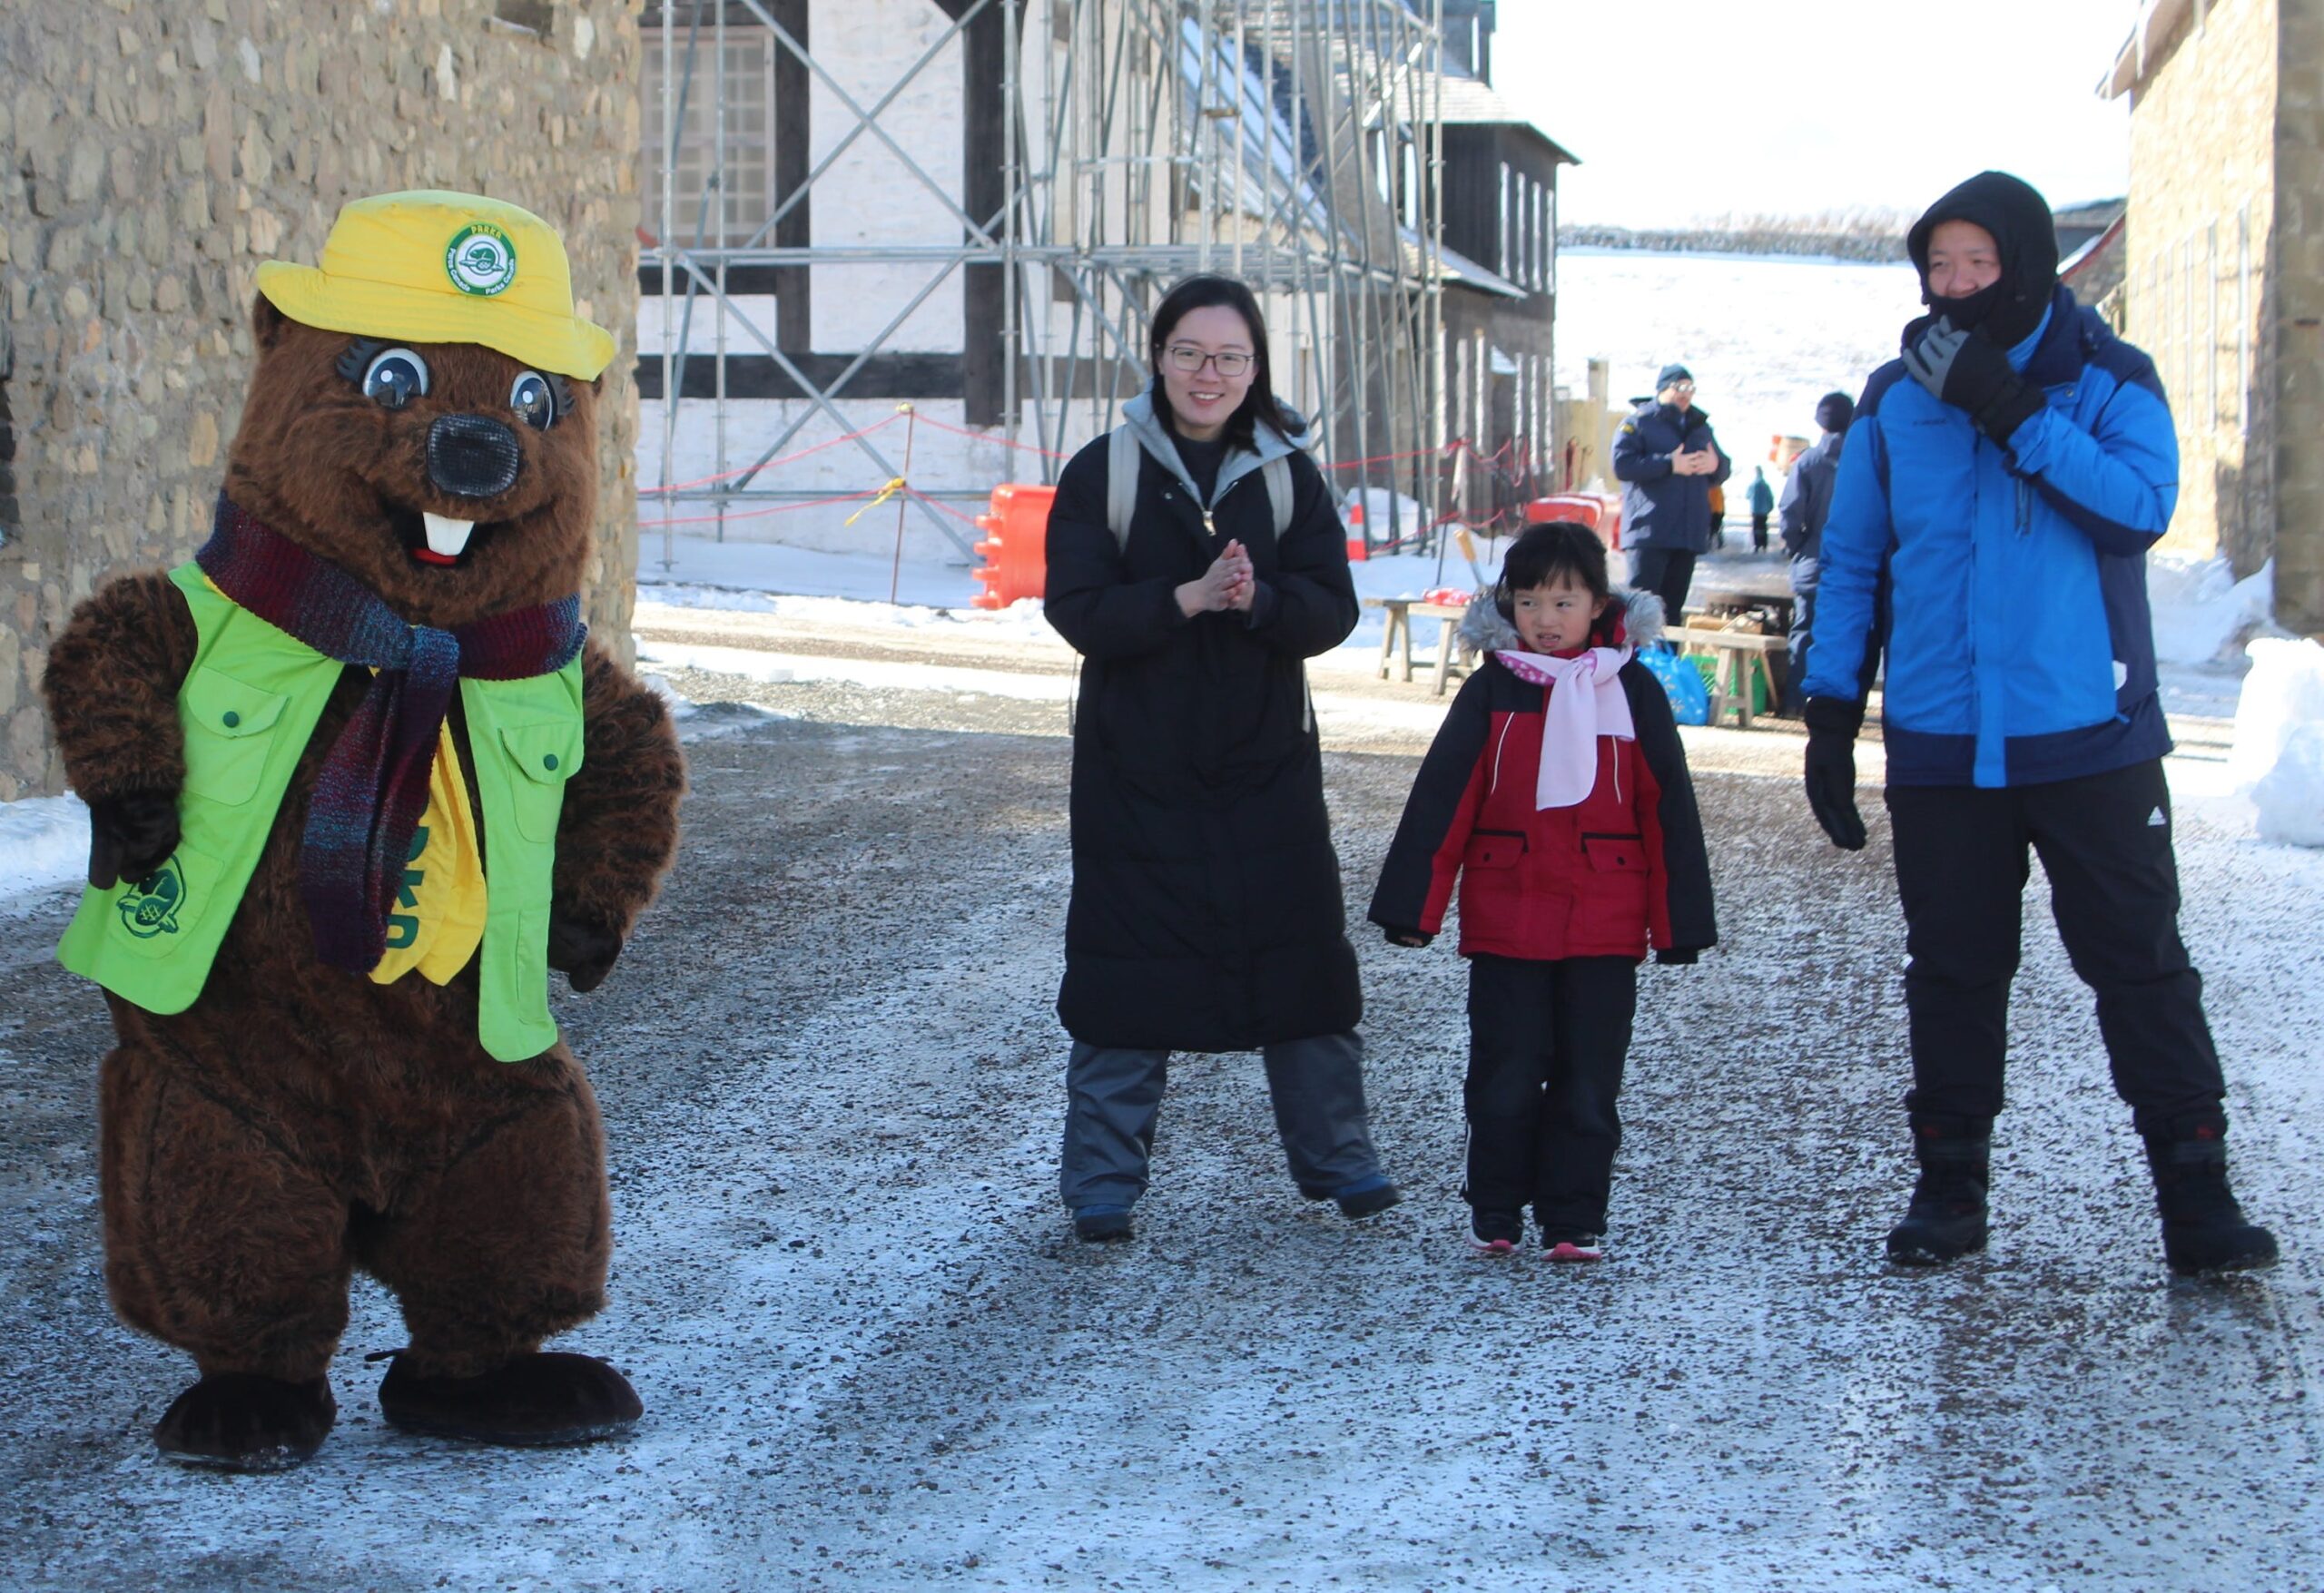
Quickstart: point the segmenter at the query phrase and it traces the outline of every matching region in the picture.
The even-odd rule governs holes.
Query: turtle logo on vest
[[[468,295],[487,297],[498,295],[512,284],[517,273],[517,258],[512,240],[504,230],[489,222],[478,221],[462,228],[448,244],[445,261],[448,275],[456,288]]]
[[[151,939],[162,933],[178,933],[177,918],[187,893],[182,875],[173,855],[155,870],[123,891],[116,902],[126,930],[139,939]]]

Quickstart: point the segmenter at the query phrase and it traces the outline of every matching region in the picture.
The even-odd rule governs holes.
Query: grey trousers
[[[1061,1158],[1060,1194],[1068,1209],[1103,1205],[1130,1206],[1147,1186],[1149,1159],[1170,1052],[1100,1047],[1075,1041],[1067,1065],[1068,1105]],[[1303,1193],[1320,1198],[1378,1172],[1362,1086],[1362,1041],[1351,1031],[1264,1047],[1263,1056],[1275,1121],[1293,1176]]]

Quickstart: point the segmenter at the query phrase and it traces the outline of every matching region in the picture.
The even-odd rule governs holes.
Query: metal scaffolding
[[[660,128],[658,172],[648,159],[646,288],[660,287],[660,459],[642,490],[720,521],[736,506],[814,498],[781,479],[784,458],[820,416],[883,484],[904,477],[886,448],[838,407],[916,310],[946,288],[969,295],[964,359],[998,394],[980,431],[1013,448],[1014,478],[1052,480],[1061,455],[1113,424],[1119,402],[1146,385],[1147,317],[1168,284],[1193,270],[1220,270],[1248,281],[1267,310],[1276,394],[1312,418],[1310,445],[1340,494],[1385,487],[1431,520],[1445,491],[1440,0],[930,0],[950,25],[873,97],[817,58],[810,0],[675,0],[648,14],[645,124]],[[818,247],[802,224],[842,155],[865,139],[886,149],[953,236]],[[807,351],[804,317],[783,327],[783,283],[842,264],[925,274],[877,333],[849,349]],[[899,102],[980,47],[998,84],[962,72],[963,170],[931,171],[881,120]],[[745,419],[725,375],[737,353],[772,363],[792,404],[781,424]],[[904,496],[964,554],[960,523],[931,500],[983,498],[993,481],[913,481]],[[844,124],[813,128],[819,156],[809,169],[798,106],[787,121],[759,103],[785,76]],[[700,428],[715,436],[714,477],[695,485],[675,480],[679,435]],[[736,214],[737,171],[773,184],[764,215]],[[825,195],[834,215],[862,195]]]

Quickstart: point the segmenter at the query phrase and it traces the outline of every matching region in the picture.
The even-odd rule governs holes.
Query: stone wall
[[[74,603],[113,573],[181,562],[202,538],[252,365],[249,321],[257,264],[271,257],[314,262],[340,203],[369,193],[427,187],[481,192],[535,210],[564,232],[582,314],[614,330],[620,347],[604,379],[604,496],[588,612],[593,627],[626,648],[635,556],[634,351],[639,157],[639,33],[632,0],[83,0],[79,4],[0,6],[0,146],[13,152],[0,183],[0,801],[63,789],[37,691],[45,649]]]
[[[2270,274],[2270,306],[2277,347],[2273,447],[2276,617],[2280,624],[2299,634],[2324,636],[2324,0],[2278,0],[2280,54],[2274,129],[2276,224]]]
[[[2200,29],[2191,16],[2150,56],[2150,74],[2134,90],[2131,124],[2131,197],[2125,237],[2125,336],[2153,357],[2177,421],[2181,446],[2180,497],[2165,547],[2202,556],[2223,551],[2240,575],[2259,566],[2273,550],[2276,488],[2270,444],[2277,420],[2269,256],[2276,227],[2274,143],[2267,109],[2277,101],[2277,0],[2225,0],[2210,5]]]

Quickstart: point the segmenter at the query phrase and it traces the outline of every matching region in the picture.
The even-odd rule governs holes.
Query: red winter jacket
[[[1458,875],[1461,880],[1461,952],[1531,959],[1593,956],[1644,958],[1648,949],[1699,951],[1717,939],[1706,849],[1682,748],[1663,689],[1635,659],[1619,674],[1638,739],[1597,738],[1598,774],[1590,793],[1577,806],[1540,810],[1533,805],[1548,688],[1526,682],[1490,655],[1459,693],[1419,772],[1367,916],[1391,931],[1439,932]]]

